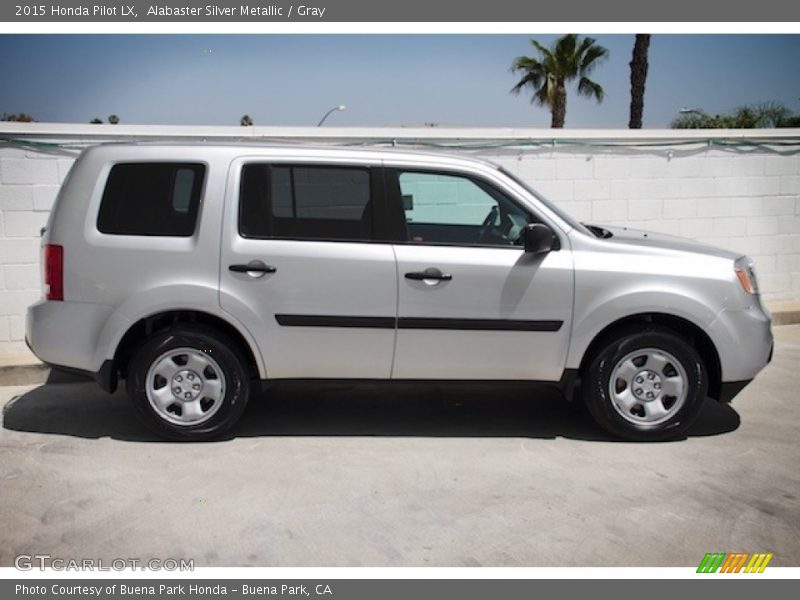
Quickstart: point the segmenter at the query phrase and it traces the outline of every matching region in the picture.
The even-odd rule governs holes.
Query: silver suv
[[[566,398],[584,401],[596,421],[609,432],[628,439],[658,440],[680,436],[692,423],[707,396],[727,402],[770,361],[773,344],[769,317],[761,303],[750,259],[680,238],[580,224],[512,175],[492,163],[446,155],[361,149],[182,144],[108,144],[87,149],[77,160],[61,190],[42,238],[45,298],[28,309],[26,337],[33,351],[45,363],[91,373],[105,391],[113,392],[121,378],[144,423],[160,435],[179,440],[210,439],[233,426],[258,383],[290,379],[528,381],[558,386]]]

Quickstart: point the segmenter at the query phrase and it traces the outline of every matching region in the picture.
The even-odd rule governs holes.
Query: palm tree
[[[644,99],[645,85],[648,69],[648,52],[651,34],[636,34],[632,58],[630,64],[631,97],[629,127],[630,129],[641,129],[642,125],[643,105]]]
[[[672,122],[671,127],[678,129],[718,129],[722,128],[735,129],[790,127],[794,123],[800,123],[800,115],[794,115],[788,108],[781,104],[773,101],[750,105],[744,105],[737,108],[732,114],[711,116],[701,109],[682,109],[680,115]]]
[[[595,39],[588,37],[581,38],[576,34],[567,34],[555,41],[549,49],[532,39],[531,43],[538,52],[540,57],[519,56],[515,59],[511,68],[512,72],[520,72],[524,75],[510,91],[516,94],[528,87],[533,89],[532,103],[549,106],[552,118],[551,123],[552,128],[563,128],[565,119],[567,95],[566,83],[578,78],[578,93],[601,102],[604,96],[603,88],[597,83],[588,78],[595,66],[607,57],[609,53],[607,49],[596,44]]]
[[[252,119],[249,115],[246,114],[241,117],[240,121],[240,125],[243,126],[252,126],[255,124],[254,123]]]
[[[108,123],[114,125],[119,124],[120,120],[120,118],[115,114],[113,114],[108,117]]]
[[[0,117],[0,121],[13,122],[35,122],[35,119],[33,117],[26,113],[11,114],[3,113]]]

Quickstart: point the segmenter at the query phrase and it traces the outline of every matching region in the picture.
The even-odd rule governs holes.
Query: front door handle
[[[262,277],[264,274],[276,272],[276,267],[266,264],[262,261],[258,260],[252,260],[246,264],[234,264],[229,266],[229,271],[240,273],[246,273],[254,277]]]
[[[436,268],[431,267],[419,272],[409,272],[404,275],[406,279],[422,281],[428,280],[439,281],[448,281],[452,280],[452,274],[444,273]]]

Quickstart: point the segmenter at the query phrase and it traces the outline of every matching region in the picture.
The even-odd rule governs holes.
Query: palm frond
[[[580,56],[583,56],[587,51],[590,48],[595,44],[596,40],[590,37],[584,37],[581,41],[581,43],[577,51]]]
[[[578,71],[581,76],[590,74],[594,67],[608,57],[608,50],[601,46],[593,45],[587,48],[581,59]]]
[[[531,39],[530,41],[533,47],[544,57],[552,56],[551,50],[547,48],[540,44],[537,40]]]
[[[531,100],[531,103],[536,103],[545,106],[552,106],[552,102],[553,96],[552,92],[551,87],[545,84],[538,89],[535,93]]]
[[[537,73],[527,73],[512,87],[511,92],[518,95],[524,88],[529,87],[533,88],[536,90],[541,87],[544,81],[544,77]]]
[[[604,99],[604,90],[599,84],[585,77],[581,77],[579,81],[578,88],[579,94],[590,98],[594,97],[597,101],[599,103]]]
[[[522,70],[527,71],[531,71],[538,70],[543,68],[542,64],[534,57],[520,56],[514,60],[510,69],[512,71],[518,71]]]
[[[554,54],[557,60],[557,64],[553,70],[557,74],[564,78],[569,78],[574,77],[578,67],[578,57],[576,53],[577,39],[577,34],[567,34],[556,41]]]
[[[537,89],[541,86],[546,77],[546,69],[537,59],[532,57],[520,56],[515,59],[511,67],[511,72],[522,72],[523,76],[511,90],[511,92],[517,94],[526,87],[530,87]]]

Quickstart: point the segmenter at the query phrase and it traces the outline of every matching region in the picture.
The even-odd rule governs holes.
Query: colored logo
[[[706,553],[703,559],[697,569],[696,573],[763,573],[769,563],[773,557],[773,553],[757,553],[753,554],[745,553],[719,553]]]

